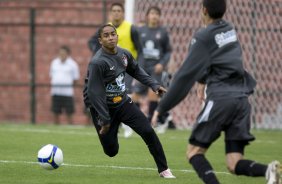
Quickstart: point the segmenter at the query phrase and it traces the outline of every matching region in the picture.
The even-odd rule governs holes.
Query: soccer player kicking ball
[[[106,154],[111,157],[115,156],[118,153],[119,147],[117,134],[120,123],[121,122],[129,126],[138,134],[139,134],[147,145],[156,163],[158,170],[160,176],[166,178],[175,178],[168,167],[165,155],[161,144],[149,121],[145,116],[127,95],[124,77],[126,72],[127,73],[141,82],[145,85],[150,86],[156,94],[161,95],[167,91],[154,79],[153,79],[135,62],[133,57],[128,51],[117,46],[118,36],[115,27],[109,24],[106,24],[101,27],[98,32],[99,36],[99,41],[103,47],[95,54],[88,67],[87,76],[85,80],[84,99],[86,106],[90,108],[91,115],[101,143]]]
[[[203,22],[205,27],[196,32],[192,39],[187,58],[184,63],[175,76],[169,89],[165,96],[161,100],[153,118],[152,123],[156,123],[157,115],[160,115],[168,111],[183,100],[194,84],[197,81],[207,86],[206,95],[205,106],[198,117],[189,140],[189,144],[186,156],[189,161],[202,181],[207,184],[220,184],[209,162],[204,155],[210,146],[220,135],[222,130],[225,134],[226,165],[230,172],[237,175],[242,175],[254,177],[265,176],[268,184],[280,184],[280,162],[274,161],[267,165],[261,164],[251,160],[244,159],[244,147],[256,138],[250,132],[250,119],[251,107],[247,98],[253,91],[257,82],[243,69],[242,53],[242,49],[233,26],[222,18],[226,10],[226,0],[203,0],[201,12]]]

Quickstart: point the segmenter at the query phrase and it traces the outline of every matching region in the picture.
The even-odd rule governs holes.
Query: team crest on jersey
[[[126,55],[124,53],[122,57],[122,62],[125,67],[127,67],[128,63],[128,60]]]

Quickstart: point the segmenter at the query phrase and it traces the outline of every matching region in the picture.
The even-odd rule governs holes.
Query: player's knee
[[[186,153],[186,158],[188,161],[194,156],[199,153],[193,152],[191,150],[187,150]]]
[[[194,156],[200,154],[205,154],[205,149],[200,147],[196,146],[190,144],[186,152],[186,156],[187,160],[189,160]]]
[[[191,157],[190,158],[189,151],[187,149],[186,154],[186,159],[189,161]]]
[[[154,143],[157,138],[157,136],[153,128],[152,127],[148,127],[148,128],[141,130],[143,131],[139,133],[139,134],[146,143],[147,144],[151,144],[153,141]]]
[[[117,155],[119,150],[119,148],[117,147],[114,148],[112,147],[108,149],[104,149],[104,153],[110,157],[113,157]]]

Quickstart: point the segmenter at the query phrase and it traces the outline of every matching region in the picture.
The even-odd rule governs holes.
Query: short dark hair
[[[71,53],[71,49],[67,46],[65,45],[63,45],[59,48],[67,52],[67,54],[70,54]]]
[[[112,10],[114,6],[118,6],[121,7],[121,8],[124,13],[124,6],[120,3],[116,2],[116,3],[111,4],[110,10]]]
[[[107,23],[109,24],[105,24],[100,27],[99,27],[98,32],[98,36],[100,39],[104,28],[110,26],[108,27],[112,27],[115,31],[116,33],[116,29],[114,25]]]
[[[226,0],[203,0],[203,5],[207,10],[208,13],[211,18],[215,19],[222,18],[226,11],[226,7],[227,5]]]
[[[151,8],[150,6],[146,13],[146,17],[150,12],[152,10],[158,11],[157,12],[160,16],[161,14],[161,9],[159,7],[155,6],[151,6]]]

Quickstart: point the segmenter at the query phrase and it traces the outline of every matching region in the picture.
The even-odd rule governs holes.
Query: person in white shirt
[[[65,46],[61,46],[59,50],[59,56],[52,61],[50,69],[51,87],[52,103],[52,107],[51,109],[54,114],[54,121],[56,124],[60,124],[59,115],[64,111],[66,112],[68,123],[71,124],[73,123],[72,119],[72,115],[74,112],[74,98],[73,100],[74,91],[73,86],[79,78],[79,68],[76,62],[70,56],[71,51],[69,47]]]

